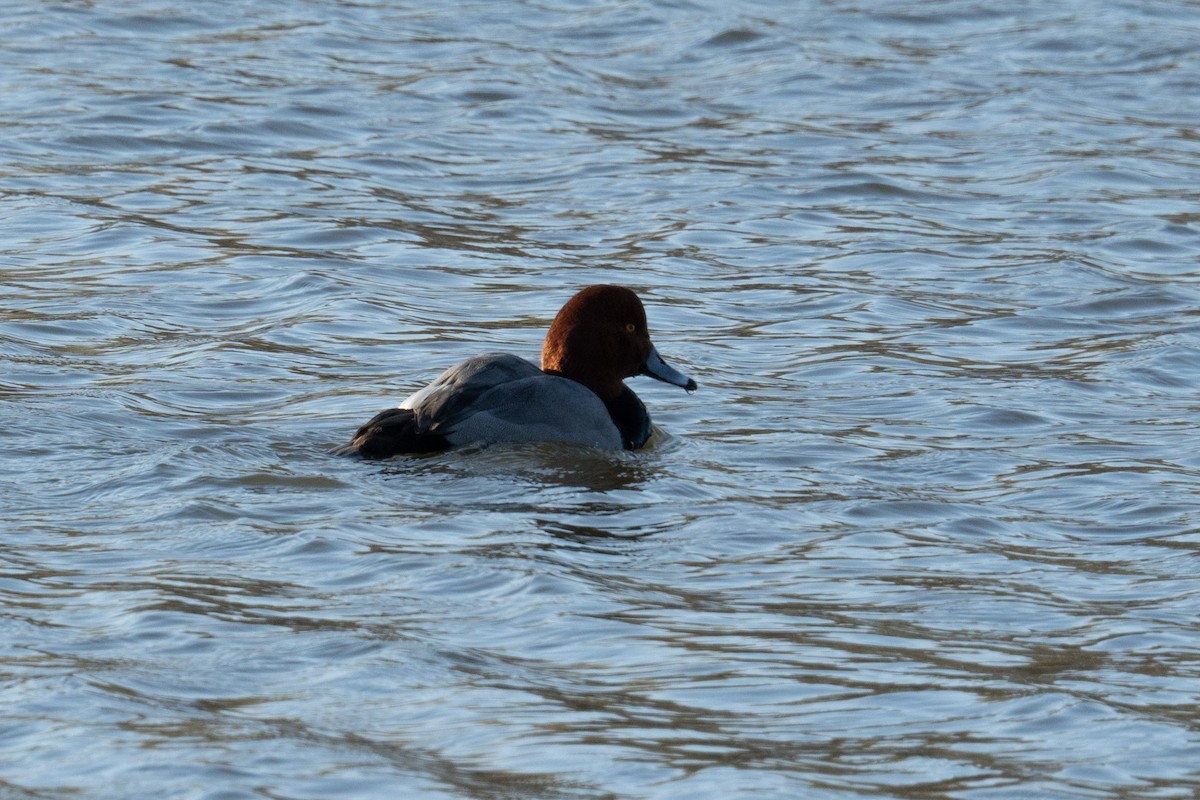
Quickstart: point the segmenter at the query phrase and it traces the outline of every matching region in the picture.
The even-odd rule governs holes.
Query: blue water
[[[1200,789],[1200,430],[1200,5],[1185,0],[1022,2],[500,2],[430,5],[322,0],[269,3],[9,2],[0,18],[0,798],[831,798],[1192,798]],[[512,446],[364,464],[326,455],[361,423],[469,354],[503,349],[534,358],[553,313],[578,288],[598,281],[628,285],[644,297],[658,350],[701,384],[697,394],[634,378],[659,430],[650,449],[615,455],[562,446]]]

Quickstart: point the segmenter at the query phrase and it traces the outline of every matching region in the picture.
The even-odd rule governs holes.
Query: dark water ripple
[[[6,236],[0,268],[0,797],[438,797],[1187,798],[1200,788],[1197,549],[1200,221],[1197,213],[1200,8],[1182,0],[1054,4],[685,2],[459,4],[441,8],[370,2],[180,5],[171,1],[14,3],[0,11],[0,202]],[[646,297],[659,348],[702,383],[696,396],[637,382],[661,432],[647,452],[607,455],[544,447],[500,448],[362,466],[325,456],[363,417],[481,348],[535,353],[550,317],[577,286],[600,281],[626,283]]]

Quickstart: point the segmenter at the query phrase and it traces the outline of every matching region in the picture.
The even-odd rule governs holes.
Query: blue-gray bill
[[[690,393],[696,391],[697,385],[695,381],[669,365],[665,362],[655,348],[651,345],[651,351],[639,374],[647,375],[667,383],[681,387]]]

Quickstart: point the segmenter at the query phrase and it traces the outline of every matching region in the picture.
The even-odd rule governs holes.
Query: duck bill
[[[684,388],[689,392],[694,392],[697,388],[696,382],[669,365],[664,361],[652,344],[650,354],[641,368],[639,374],[647,375],[664,382]]]

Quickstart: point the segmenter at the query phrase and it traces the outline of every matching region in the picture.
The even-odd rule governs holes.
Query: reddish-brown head
[[[610,285],[594,285],[581,290],[564,305],[553,322],[543,345],[541,366],[544,371],[562,375],[590,387],[602,400],[611,400],[621,393],[624,378],[644,373],[694,391],[695,382],[666,365],[658,355],[650,340],[644,307],[635,293],[627,288]]]

